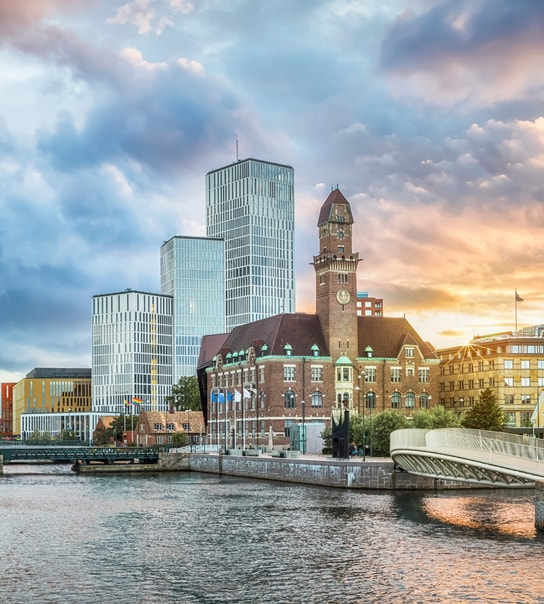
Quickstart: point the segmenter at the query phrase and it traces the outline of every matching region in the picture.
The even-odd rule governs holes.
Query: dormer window
[[[284,347],[284,352],[286,356],[292,356],[292,347],[291,345],[287,343]]]

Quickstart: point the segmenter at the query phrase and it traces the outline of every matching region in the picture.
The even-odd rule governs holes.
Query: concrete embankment
[[[190,471],[294,483],[329,487],[376,490],[409,490],[464,489],[475,487],[466,483],[428,478],[400,471],[389,458],[369,458],[365,461],[359,458],[351,460],[340,460],[329,457],[308,455],[295,458],[280,458],[269,455],[225,455],[214,453],[169,452],[161,454],[158,464],[145,464],[79,465],[73,469],[83,474],[163,472],[168,471]]]
[[[410,474],[396,469],[391,459],[385,458],[373,458],[365,460],[340,460],[318,456],[304,456],[294,459],[280,459],[268,456],[247,456],[204,454],[197,454],[190,455],[190,470],[226,475],[331,487],[358,489],[401,490],[463,489],[470,488],[470,485],[454,481],[444,481]]]

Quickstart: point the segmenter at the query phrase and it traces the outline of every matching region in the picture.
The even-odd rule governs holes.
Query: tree
[[[166,402],[170,405],[173,405],[175,409],[183,411],[187,410],[198,411],[202,410],[197,379],[195,376],[183,376],[179,379],[178,384],[172,386],[171,394],[165,398]]]
[[[506,424],[507,420],[501,408],[496,402],[495,393],[490,387],[480,392],[480,399],[465,415],[462,421],[462,426],[471,429],[499,431],[503,431]]]
[[[413,412],[412,428],[420,428],[433,429],[455,427],[461,427],[461,419],[458,414],[452,411],[446,411],[443,406],[439,406],[429,409],[423,409]]]
[[[187,446],[188,442],[188,437],[186,433],[182,431],[177,431],[171,434],[170,440],[170,444],[175,448]]]
[[[110,425],[114,439],[114,443],[118,441],[124,441],[123,436],[124,432],[132,430],[132,426],[136,427],[138,422],[139,416],[137,415],[129,415],[121,414],[113,419]]]
[[[372,420],[371,432],[370,436],[372,440],[373,455],[382,456],[390,456],[390,435],[394,430],[411,427],[409,420],[399,411],[391,410],[387,410],[373,415]]]

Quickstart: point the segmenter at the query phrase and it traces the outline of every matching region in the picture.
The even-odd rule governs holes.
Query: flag
[[[236,402],[240,402],[241,400],[241,394],[236,388],[235,390],[234,397],[234,401]]]
[[[243,388],[243,394],[244,398],[251,398],[251,393],[245,388]]]
[[[530,420],[533,426],[541,427],[540,424],[540,419],[542,410],[542,406],[544,402],[544,389],[540,393],[539,398],[536,405],[531,417]]]
[[[225,396],[223,392],[219,392],[218,395],[218,402],[221,403],[225,403]]]
[[[218,396],[216,392],[212,392],[211,397],[211,402],[214,403],[214,402],[217,403],[218,401]]]
[[[227,401],[232,401],[234,397],[233,393],[229,391],[227,391]]]
[[[138,397],[134,397],[133,395],[132,400],[132,404],[140,404],[142,403],[142,399]]]
[[[515,300],[516,302],[520,302],[524,301],[524,299],[520,297],[518,293],[517,292],[516,290],[515,292]]]

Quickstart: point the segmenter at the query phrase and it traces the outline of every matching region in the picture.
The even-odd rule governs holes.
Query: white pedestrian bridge
[[[411,473],[442,479],[502,487],[516,487],[544,482],[544,440],[531,437],[498,432],[453,428],[442,429],[403,429],[392,432],[390,441],[391,457],[397,466]]]

